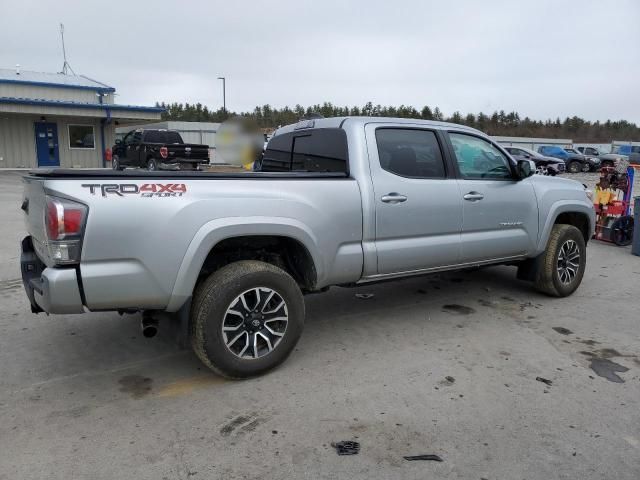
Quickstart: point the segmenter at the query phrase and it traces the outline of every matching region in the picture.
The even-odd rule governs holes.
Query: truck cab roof
[[[374,116],[346,116],[342,117],[320,118],[315,119],[301,120],[297,123],[280,127],[273,134],[276,135],[300,130],[316,128],[345,128],[346,126],[358,128],[370,123],[391,123],[401,125],[418,125],[427,128],[452,130],[465,131],[486,137],[486,134],[476,129],[466,126],[447,122],[407,118],[380,117]]]

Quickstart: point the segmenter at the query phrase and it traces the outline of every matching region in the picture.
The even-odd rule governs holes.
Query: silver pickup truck
[[[504,149],[477,130],[454,124],[406,119],[350,117],[307,120],[278,129],[253,172],[237,174],[178,172],[35,170],[25,177],[23,209],[29,234],[22,242],[21,262],[24,285],[33,312],[68,314],[95,311],[141,312],[144,332],[154,333],[158,317],[169,316],[177,328],[178,337],[189,342],[200,360],[222,375],[237,378],[260,374],[283,362],[302,333],[305,314],[304,294],[326,290],[331,286],[350,286],[396,278],[496,264],[517,265],[518,278],[532,282],[541,292],[560,297],[569,295],[581,284],[586,262],[585,248],[594,228],[594,209],[584,186],[572,180],[534,175],[535,167],[530,160],[514,161]]]

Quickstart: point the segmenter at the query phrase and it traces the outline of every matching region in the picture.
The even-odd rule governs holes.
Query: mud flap
[[[22,279],[25,292],[30,302],[32,312],[37,314],[44,310],[36,303],[34,293],[35,285],[39,284],[44,265],[35,253],[31,237],[27,236],[21,241],[21,255],[20,259]]]
[[[542,267],[544,253],[534,258],[525,260],[518,265],[517,275],[517,279],[525,281],[534,282],[537,278],[537,274]]]

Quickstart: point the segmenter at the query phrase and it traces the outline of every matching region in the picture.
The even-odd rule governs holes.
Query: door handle
[[[468,193],[463,196],[464,199],[470,201],[478,201],[483,199],[484,195],[479,192],[473,191]]]
[[[407,200],[407,197],[398,193],[394,192],[392,192],[388,194],[381,197],[382,202],[394,204],[404,202]]]

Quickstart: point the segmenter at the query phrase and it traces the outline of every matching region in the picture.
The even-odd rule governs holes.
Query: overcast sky
[[[576,1],[533,0],[529,1],[454,1],[348,0],[194,1],[138,0],[101,2],[60,0],[56,1],[0,0],[0,67],[11,68],[18,62],[24,70],[56,72],[63,67],[58,24],[64,22],[68,59],[76,73],[87,75],[117,88],[117,103],[151,105],[156,101],[200,102],[217,109],[223,101],[219,76],[227,77],[227,108],[240,112],[267,103],[276,106],[330,102],[341,105],[361,105],[368,101],[389,105],[438,106],[447,116],[457,110],[463,113],[504,109],[539,119],[578,115],[591,120],[626,119],[640,124],[640,0]]]

